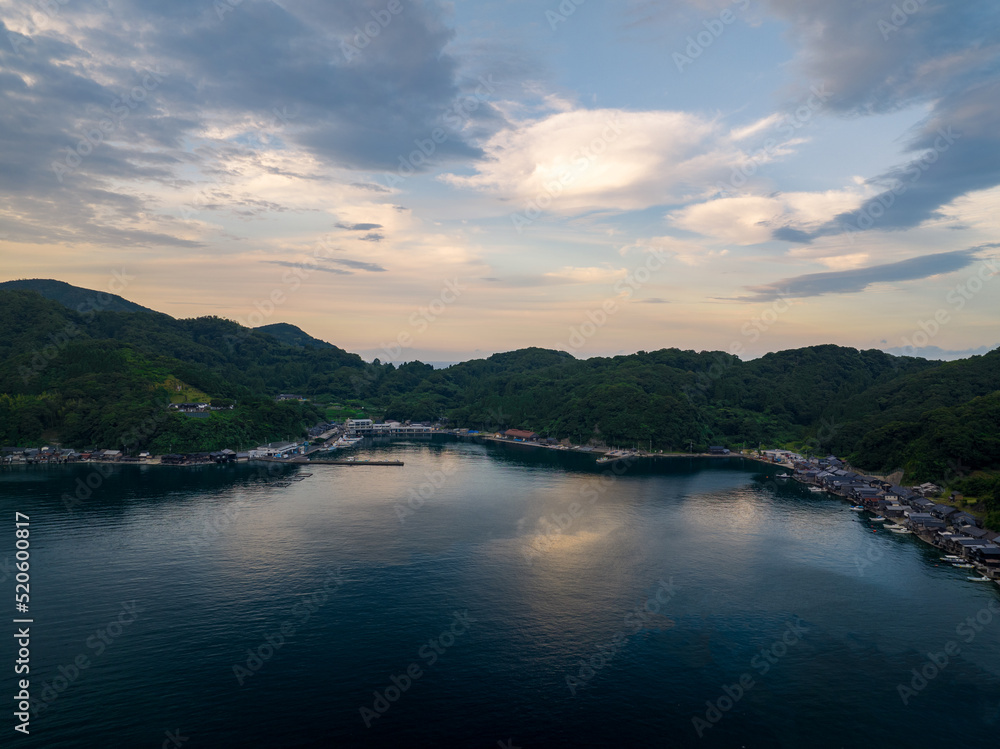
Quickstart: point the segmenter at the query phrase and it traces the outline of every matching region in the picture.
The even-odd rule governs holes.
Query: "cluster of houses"
[[[954,506],[932,501],[928,497],[942,495],[942,487],[930,483],[908,488],[897,485],[883,479],[853,472],[836,458],[806,460],[792,454],[786,458],[791,461],[795,469],[794,477],[804,483],[811,484],[849,499],[859,505],[908,529],[926,541],[976,564],[991,577],[1000,577],[1000,532],[983,529],[978,519]],[[949,501],[961,501],[961,495],[952,494]]]
[[[382,423],[375,423],[370,419],[347,419],[345,426],[345,432],[350,435],[369,437],[386,436],[429,436],[436,430],[432,426],[424,423],[391,421]]]
[[[149,462],[153,456],[148,452],[142,452],[135,456],[124,455],[123,451],[110,449],[77,451],[72,449],[47,447],[38,448],[4,447],[0,449],[0,464],[10,465],[21,464],[33,465],[42,464],[63,464],[83,461],[90,462],[137,463]]]
[[[58,464],[76,462],[82,459],[81,454],[74,450],[68,449],[47,447],[39,448],[10,447],[0,447],[0,464]]]

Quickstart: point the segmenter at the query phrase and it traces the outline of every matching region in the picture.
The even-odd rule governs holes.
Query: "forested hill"
[[[283,343],[294,347],[335,348],[333,344],[313,337],[309,335],[296,326],[286,323],[276,323],[255,328],[259,332],[267,333]]]
[[[366,364],[359,357],[284,324],[253,330],[214,316],[183,320],[148,311],[75,311],[30,291],[0,291],[0,439],[9,444],[58,439],[75,446],[116,444],[122,434],[162,411],[165,400],[199,396],[237,405],[236,410],[199,421],[174,416],[131,440],[129,447],[208,449],[266,438],[280,438],[323,416],[316,404],[338,403],[371,416],[426,421],[447,418],[449,425],[486,429],[521,427],[552,437],[669,450],[725,446],[785,445],[848,456],[855,465],[873,471],[907,468],[910,478],[934,480],[956,462],[971,468],[1000,467],[1000,351],[950,364],[828,345],[778,352],[747,362],[725,353],[668,349],[607,358],[576,359],[568,353],[534,348],[509,352],[436,370],[426,364]],[[280,391],[306,395],[312,404],[273,402]]]
[[[20,279],[0,283],[0,291],[13,290],[36,291],[44,297],[61,304],[70,309],[83,312],[88,310],[113,311],[154,312],[150,309],[112,293],[100,292],[71,285],[61,281],[50,279]],[[124,286],[129,278],[124,277],[117,280]]]

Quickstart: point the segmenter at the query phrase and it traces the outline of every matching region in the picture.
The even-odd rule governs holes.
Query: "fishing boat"
[[[786,479],[791,478],[791,474],[780,474],[775,476],[775,478],[780,479]]]
[[[958,564],[953,564],[954,567],[961,569],[973,569],[975,565],[964,563],[956,563]]]
[[[877,516],[873,518],[870,520],[873,522],[885,522],[887,519],[881,516]]]
[[[894,533],[902,535],[907,534],[913,533],[907,529],[899,527],[893,527],[888,529]]]
[[[967,579],[971,581],[990,581],[990,578],[983,576],[979,576],[981,577],[968,577]]]
[[[808,488],[810,492],[819,493],[825,492],[822,488],[813,486],[808,487]]]
[[[859,505],[855,505],[850,507],[851,510],[854,511],[860,512],[865,510],[864,506]]]

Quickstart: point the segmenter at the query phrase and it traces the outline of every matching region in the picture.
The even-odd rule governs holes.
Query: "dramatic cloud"
[[[509,202],[531,220],[539,210],[573,214],[589,210],[632,210],[675,202],[690,192],[700,193],[746,158],[718,123],[689,113],[662,111],[642,112],[576,109],[513,125],[490,138],[483,147],[488,157],[471,177],[453,174],[443,177],[451,185],[485,192]]]
[[[0,213],[0,231],[20,242],[80,242],[196,247],[201,244],[186,226],[157,210],[166,195],[154,199],[149,189],[180,188],[198,179],[214,180],[213,188],[247,176],[248,170],[313,179],[297,170],[306,164],[271,159],[272,154],[309,154],[317,167],[389,169],[438,128],[448,136],[434,146],[436,161],[478,156],[462,132],[467,122],[497,117],[486,103],[456,123],[447,114],[465,94],[456,61],[444,50],[454,35],[445,22],[446,6],[436,0],[405,2],[395,14],[364,0],[330,3],[306,0],[282,5],[263,0],[209,3],[180,0],[166,4],[142,0],[119,0],[113,3],[52,3],[45,14],[26,4],[0,0],[0,142],[6,167],[0,171],[0,189],[9,200]],[[245,218],[285,210],[285,206],[240,195],[235,213]],[[233,207],[206,198],[197,209],[216,210]],[[361,182],[364,190],[381,191],[379,186]]]
[[[808,274],[783,280],[770,284],[747,287],[755,296],[743,298],[747,301],[769,301],[789,297],[813,297],[828,294],[857,293],[876,283],[889,283],[916,280],[960,270],[972,264],[976,259],[976,254],[981,248],[927,255],[893,263],[849,270]]]
[[[934,216],[942,206],[967,193],[1000,185],[1000,66],[1000,17],[992,0],[914,0],[908,3],[833,3],[822,0],[768,0],[770,9],[791,24],[790,37],[799,48],[798,65],[807,81],[819,82],[833,93],[826,105],[833,111],[852,117],[895,111],[909,106],[928,105],[931,113],[910,137],[907,150],[912,156],[903,164],[869,178],[877,193],[857,209],[842,213],[810,232],[778,231],[777,238],[803,242],[817,236],[872,229],[895,230],[913,227]]]

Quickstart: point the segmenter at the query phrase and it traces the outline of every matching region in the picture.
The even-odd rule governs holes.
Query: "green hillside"
[[[101,292],[77,287],[61,281],[50,279],[19,279],[0,283],[0,291],[9,290],[21,290],[36,291],[44,297],[75,311],[84,312],[89,310],[100,311],[152,312],[155,311],[108,292]]]
[[[180,320],[144,310],[78,312],[31,290],[0,290],[0,441],[28,443],[56,440],[75,445],[121,445],[159,449],[211,449],[298,434],[305,425],[319,420],[328,404],[370,416],[428,421],[447,417],[450,425],[488,430],[520,426],[557,439],[668,450],[765,444],[847,456],[856,466],[880,473],[904,467],[908,480],[941,480],[959,464],[963,471],[1000,468],[1000,352],[949,363],[827,345],[778,352],[747,362],[721,352],[697,352],[674,349],[580,360],[564,352],[528,348],[435,370],[426,364],[373,364],[284,323],[251,330],[217,316]],[[237,406],[199,420],[165,412],[165,403],[195,396]],[[301,393],[320,405],[273,402],[278,392]]]
[[[296,326],[286,323],[277,323],[255,328],[259,332],[267,333],[286,345],[303,348],[309,347],[316,348],[335,348],[332,344],[309,335]]]

